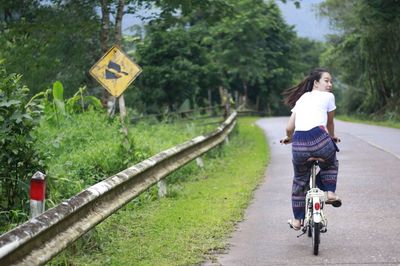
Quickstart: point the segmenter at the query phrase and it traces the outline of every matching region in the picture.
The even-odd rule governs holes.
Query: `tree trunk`
[[[119,0],[118,2],[116,18],[115,23],[115,44],[119,46],[121,46],[122,42],[122,19],[124,14],[123,11],[125,3],[125,0]]]
[[[208,104],[211,111],[212,105],[212,93],[211,89],[208,89]]]
[[[119,0],[118,2],[116,18],[115,25],[115,44],[120,47],[122,46],[122,27],[123,11],[125,3],[125,0]],[[128,137],[128,129],[125,123],[126,112],[124,96],[125,95],[121,94],[118,99],[121,123],[122,123],[122,128],[126,138],[125,140],[128,144],[127,135]]]
[[[100,45],[102,53],[103,54],[104,54],[108,51],[109,47],[109,43],[110,21],[110,11],[107,0],[101,0],[101,4],[102,20],[100,36]],[[107,108],[107,111],[110,116],[113,116],[115,109],[115,100],[113,96],[104,88],[102,98],[102,103],[104,108]]]
[[[259,112],[260,108],[259,109],[260,101],[260,96],[258,95],[256,99],[256,111]]]
[[[125,3],[125,0],[119,0],[118,2],[116,18],[115,23],[115,44],[120,47],[122,46],[122,27],[123,11]],[[122,93],[119,97],[119,107],[121,119],[124,122],[126,114],[124,96]]]
[[[245,108],[247,106],[248,98],[248,86],[246,81],[244,80],[242,81],[244,92],[244,104]]]
[[[237,111],[240,105],[239,98],[239,92],[237,91],[235,91],[235,108]]]
[[[388,94],[386,85],[384,80],[382,71],[381,64],[377,58],[374,63],[375,63],[377,75],[377,83],[379,84],[378,86],[381,96],[382,99],[380,100],[383,100],[383,105],[386,105],[389,96]]]
[[[110,19],[110,14],[107,0],[101,0],[102,21],[102,24],[100,36],[100,43],[101,49],[103,53],[107,52],[108,48],[109,39]]]
[[[219,91],[221,99],[221,104],[224,108],[224,111],[223,116],[225,120],[229,115],[230,113],[230,96],[228,92],[228,90],[221,86],[219,86]]]

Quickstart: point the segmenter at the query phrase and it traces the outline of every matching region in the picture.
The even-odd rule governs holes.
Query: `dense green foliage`
[[[191,163],[177,171],[174,175],[167,177],[168,187],[168,196],[158,200],[151,191],[147,192],[110,217],[74,246],[52,261],[51,265],[97,265],[101,264],[114,265],[197,265],[207,259],[211,259],[214,251],[225,247],[227,235],[235,229],[235,224],[243,218],[243,212],[252,197],[253,191],[263,176],[266,163],[269,157],[265,137],[261,129],[254,125],[254,118],[240,118],[236,132],[231,136],[229,145],[217,148],[203,157],[205,165],[202,169]]]
[[[0,59],[4,59],[8,70],[12,73],[21,73],[23,81],[30,89],[32,93],[37,93],[49,87],[56,80],[61,80],[68,90],[66,92],[69,97],[78,87],[88,82],[87,71],[95,61],[99,54],[98,26],[93,1],[21,1],[5,0],[0,3],[0,29]],[[48,3],[53,2],[53,7]]]
[[[124,136],[120,133],[121,127],[119,121],[115,119],[110,121],[106,114],[93,111],[88,111],[84,113],[73,115],[66,119],[62,119],[59,123],[51,123],[43,122],[37,130],[36,135],[39,140],[36,147],[40,153],[47,167],[46,171],[49,190],[48,198],[51,206],[60,202],[60,200],[69,198],[76,194],[88,186],[93,184],[127,167],[128,163],[142,159],[144,158],[140,155],[127,153],[123,145]],[[133,141],[130,137],[129,145],[134,145]]]
[[[301,62],[302,57],[300,51],[311,54],[310,50],[300,50],[300,48],[314,49],[313,45],[303,45],[309,40],[298,40],[292,28],[285,23],[276,4],[259,0],[206,0],[202,1],[148,0],[125,0],[125,12],[136,13],[141,8],[147,10],[159,10],[157,15],[152,15],[147,19],[148,25],[144,27],[136,26],[138,36],[126,37],[122,44],[132,57],[138,61],[144,71],[136,82],[126,92],[126,105],[141,113],[161,113],[167,110],[179,110],[183,103],[189,103],[189,108],[220,104],[219,87],[226,88],[234,98],[237,92],[236,104],[245,104],[273,113],[282,113],[280,92],[291,85],[293,81],[319,63],[314,61]],[[20,73],[33,94],[48,89],[55,80],[60,80],[65,85],[65,95],[70,96],[80,87],[86,85],[90,94],[100,96],[102,89],[88,74],[90,67],[101,57],[104,47],[109,47],[114,43],[115,21],[104,20],[99,10],[106,5],[108,14],[115,17],[119,0],[107,1],[90,0],[86,1],[67,1],[53,0],[19,1],[5,0],[0,3],[0,58],[4,58],[11,72]],[[287,4],[298,4],[297,0]]]
[[[185,141],[203,132],[206,128],[196,128],[195,124],[190,122],[173,124],[141,122],[130,128],[127,143],[121,131],[121,124],[118,119],[109,119],[105,113],[91,110],[82,113],[72,114],[67,118],[62,119],[57,123],[43,121],[36,131],[36,136],[39,141],[36,146],[47,167],[46,172],[48,176],[50,206],[57,204],[63,199],[67,199],[84,189],[130,166],[143,160],[156,153]]]
[[[258,101],[260,109],[276,113],[281,110],[280,93],[283,89],[289,87],[297,73],[306,71],[312,66],[307,62],[297,63],[299,46],[294,32],[283,20],[277,5],[271,2],[267,3],[257,0],[245,0],[241,1],[225,1],[225,5],[215,5],[208,3],[206,11],[203,6],[192,8],[191,12],[171,20],[155,20],[146,29],[146,35],[142,42],[138,42],[136,54],[139,63],[143,68],[143,73],[139,78],[137,96],[145,106],[147,111],[159,111],[166,108],[173,109],[178,109],[185,100],[190,100],[192,107],[208,105],[208,90],[211,90],[213,104],[219,103],[218,88],[223,87],[228,89],[232,96],[237,92],[245,98],[245,103],[255,106]]]
[[[34,139],[31,134],[32,129],[39,123],[41,108],[33,102],[29,102],[28,93],[29,89],[21,83],[21,76],[14,74],[8,74],[3,66],[0,62],[0,168],[0,228],[4,225],[11,227],[20,221],[26,218],[29,208],[28,192],[29,188],[30,178],[36,171],[40,169],[40,158],[34,148]]]
[[[337,118],[337,119],[345,121],[354,123],[358,123],[374,125],[386,127],[396,128],[400,129],[400,122],[397,120],[392,119],[388,120],[378,120],[376,119],[372,120],[370,119],[366,116],[352,116],[340,115],[335,117]]]
[[[396,0],[369,0],[351,1],[327,0],[321,6],[321,13],[330,18],[332,25],[339,30],[337,34],[330,37],[328,49],[323,56],[324,62],[332,68],[342,83],[342,110],[350,114],[371,114],[388,119],[400,119],[400,76],[400,56],[400,3]]]
[[[2,169],[0,182],[1,194],[1,210],[0,231],[5,231],[26,220],[29,213],[28,205],[29,201],[28,196],[29,181],[33,173],[39,170],[45,173],[47,185],[46,200],[47,208],[52,207],[69,198],[86,188],[156,153],[185,141],[202,133],[208,132],[217,125],[198,126],[193,122],[188,121],[172,124],[159,122],[152,120],[144,120],[136,123],[130,130],[127,138],[121,132],[122,128],[119,118],[109,118],[101,106],[100,101],[92,96],[86,96],[84,88],[80,88],[76,94],[64,100],[64,91],[62,83],[58,81],[54,83],[52,89],[38,94],[29,100],[27,88],[21,85],[19,76],[13,75],[6,75],[4,70],[2,74],[0,111],[2,126],[1,135],[1,161]],[[39,113],[43,110],[39,125]],[[199,120],[199,124],[206,121]]]

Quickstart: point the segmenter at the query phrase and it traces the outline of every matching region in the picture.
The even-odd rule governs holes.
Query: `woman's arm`
[[[289,119],[286,129],[286,137],[285,137],[281,140],[280,141],[281,143],[286,144],[290,143],[292,141],[292,137],[294,132],[295,126],[295,114],[293,111],[292,114]]]
[[[334,115],[335,111],[333,111],[326,113],[328,114],[327,123],[327,128],[328,132],[331,137],[335,137],[334,120]]]
[[[330,111],[332,112],[328,112],[328,116],[327,127],[328,132],[332,139],[336,142],[340,142],[340,140],[335,134],[334,119],[334,115],[335,111]]]
[[[293,139],[292,138],[295,128],[295,114],[293,111],[292,114],[289,119],[286,129],[286,134],[289,139]]]

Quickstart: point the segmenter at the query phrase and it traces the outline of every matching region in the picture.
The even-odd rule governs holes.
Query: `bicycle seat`
[[[317,157],[311,157],[306,160],[309,162],[325,162],[325,160],[321,158]]]

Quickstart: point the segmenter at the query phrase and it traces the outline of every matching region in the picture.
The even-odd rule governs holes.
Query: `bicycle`
[[[318,255],[319,251],[320,237],[320,233],[327,233],[327,220],[325,216],[323,211],[326,199],[327,199],[326,193],[320,189],[316,186],[316,182],[317,170],[319,162],[323,162],[324,160],[320,158],[311,157],[307,160],[312,163],[310,181],[310,188],[306,195],[306,213],[305,218],[303,223],[302,234],[296,237],[299,237],[307,233],[312,239],[313,254]]]
[[[319,164],[325,162],[323,158],[311,157],[306,161],[311,162],[311,169],[309,189],[306,195],[305,217],[301,225],[301,231],[304,232],[296,237],[300,237],[306,233],[312,238],[313,255],[318,255],[319,251],[320,237],[320,233],[327,233],[327,219],[325,216],[323,211],[325,204],[331,204],[335,207],[341,207],[341,200],[337,198],[333,200],[332,199],[328,200],[327,192],[325,192],[317,187],[316,182],[317,172]],[[340,142],[340,138],[332,138],[337,152],[340,151],[336,145],[336,143]],[[292,141],[286,137],[279,141],[283,144],[287,144]],[[292,229],[293,227],[293,223],[292,225],[289,219],[289,224]],[[294,230],[300,230],[299,228]]]

